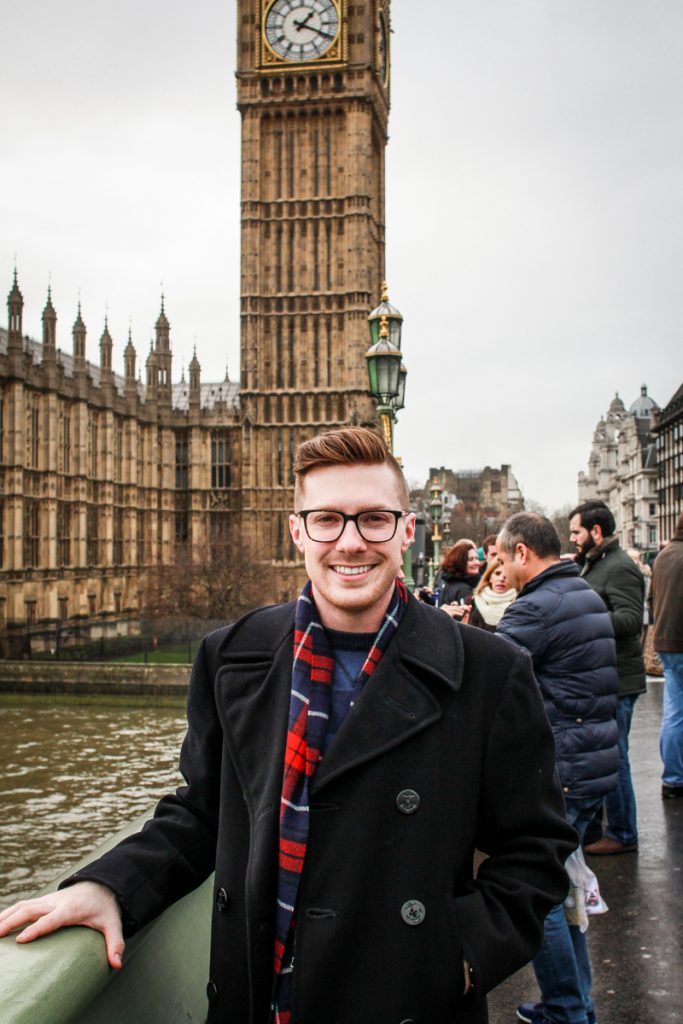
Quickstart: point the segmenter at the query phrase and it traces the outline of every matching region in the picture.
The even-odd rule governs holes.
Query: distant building
[[[640,395],[627,410],[617,393],[612,401],[606,416],[599,421],[594,434],[587,472],[581,471],[578,476],[578,502],[596,498],[604,500],[614,514],[617,526],[617,534],[625,547],[633,547],[652,555],[657,551],[658,537],[657,453],[653,428],[653,417],[660,407],[647,393],[647,387],[643,384]]]
[[[479,543],[488,533],[494,533],[510,515],[524,508],[524,500],[518,483],[509,464],[503,464],[498,468],[486,466],[482,469],[453,470],[442,467],[430,469],[428,481],[422,490],[414,493],[416,508],[428,517],[429,513],[430,491],[433,481],[438,481],[441,488],[444,511],[443,519],[449,523],[451,543],[461,536],[468,536]]]
[[[653,429],[656,439],[658,466],[659,537],[661,543],[671,539],[678,518],[683,511],[683,385],[682,383],[667,405],[656,415]]]

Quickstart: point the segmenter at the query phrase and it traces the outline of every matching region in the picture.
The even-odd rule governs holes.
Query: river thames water
[[[0,783],[0,908],[34,893],[132,819],[152,808],[158,797],[182,782],[177,767],[179,748],[186,727],[183,707],[130,707],[125,703],[82,705],[73,702],[45,703],[4,700],[0,705],[0,749],[4,766]]]

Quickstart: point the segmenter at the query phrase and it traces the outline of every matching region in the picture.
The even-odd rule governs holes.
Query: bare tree
[[[281,588],[279,584],[276,569],[269,560],[251,556],[245,549],[235,550],[224,544],[214,544],[201,551],[192,551],[189,545],[178,545],[174,564],[160,565],[150,572],[141,594],[141,605],[143,612],[149,619],[167,624],[191,620],[212,621],[231,621],[253,608],[279,600]]]
[[[549,517],[553,523],[557,531],[561,541],[561,548],[564,553],[574,553],[573,545],[570,543],[569,532],[569,515],[574,506],[569,502],[553,510]]]
[[[569,535],[569,514],[574,506],[569,502],[557,508],[553,511],[548,511],[547,507],[534,499],[526,500],[526,510],[532,512],[545,516],[552,522],[556,529],[561,541],[561,549],[563,553],[573,553],[573,547],[570,542]]]

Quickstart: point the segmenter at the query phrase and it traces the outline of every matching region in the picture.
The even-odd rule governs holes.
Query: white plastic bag
[[[586,864],[581,845],[568,858],[565,867],[571,883],[569,893],[564,904],[566,917],[569,924],[578,926],[583,933],[588,929],[589,915],[606,913],[609,909],[601,895],[597,878],[594,872]]]

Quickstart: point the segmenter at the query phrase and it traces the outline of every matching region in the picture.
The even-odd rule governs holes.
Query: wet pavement
[[[650,679],[647,693],[637,701],[631,732],[631,765],[638,806],[639,851],[635,853],[586,858],[598,877],[601,891],[610,909],[604,916],[591,917],[588,936],[593,975],[593,994],[598,1024],[681,1024],[683,1020],[683,799],[662,800],[659,742],[663,682],[659,679]],[[489,995],[490,1024],[512,1024],[517,1020],[515,1010],[520,1002],[538,1000],[538,990],[532,969],[527,966]]]

